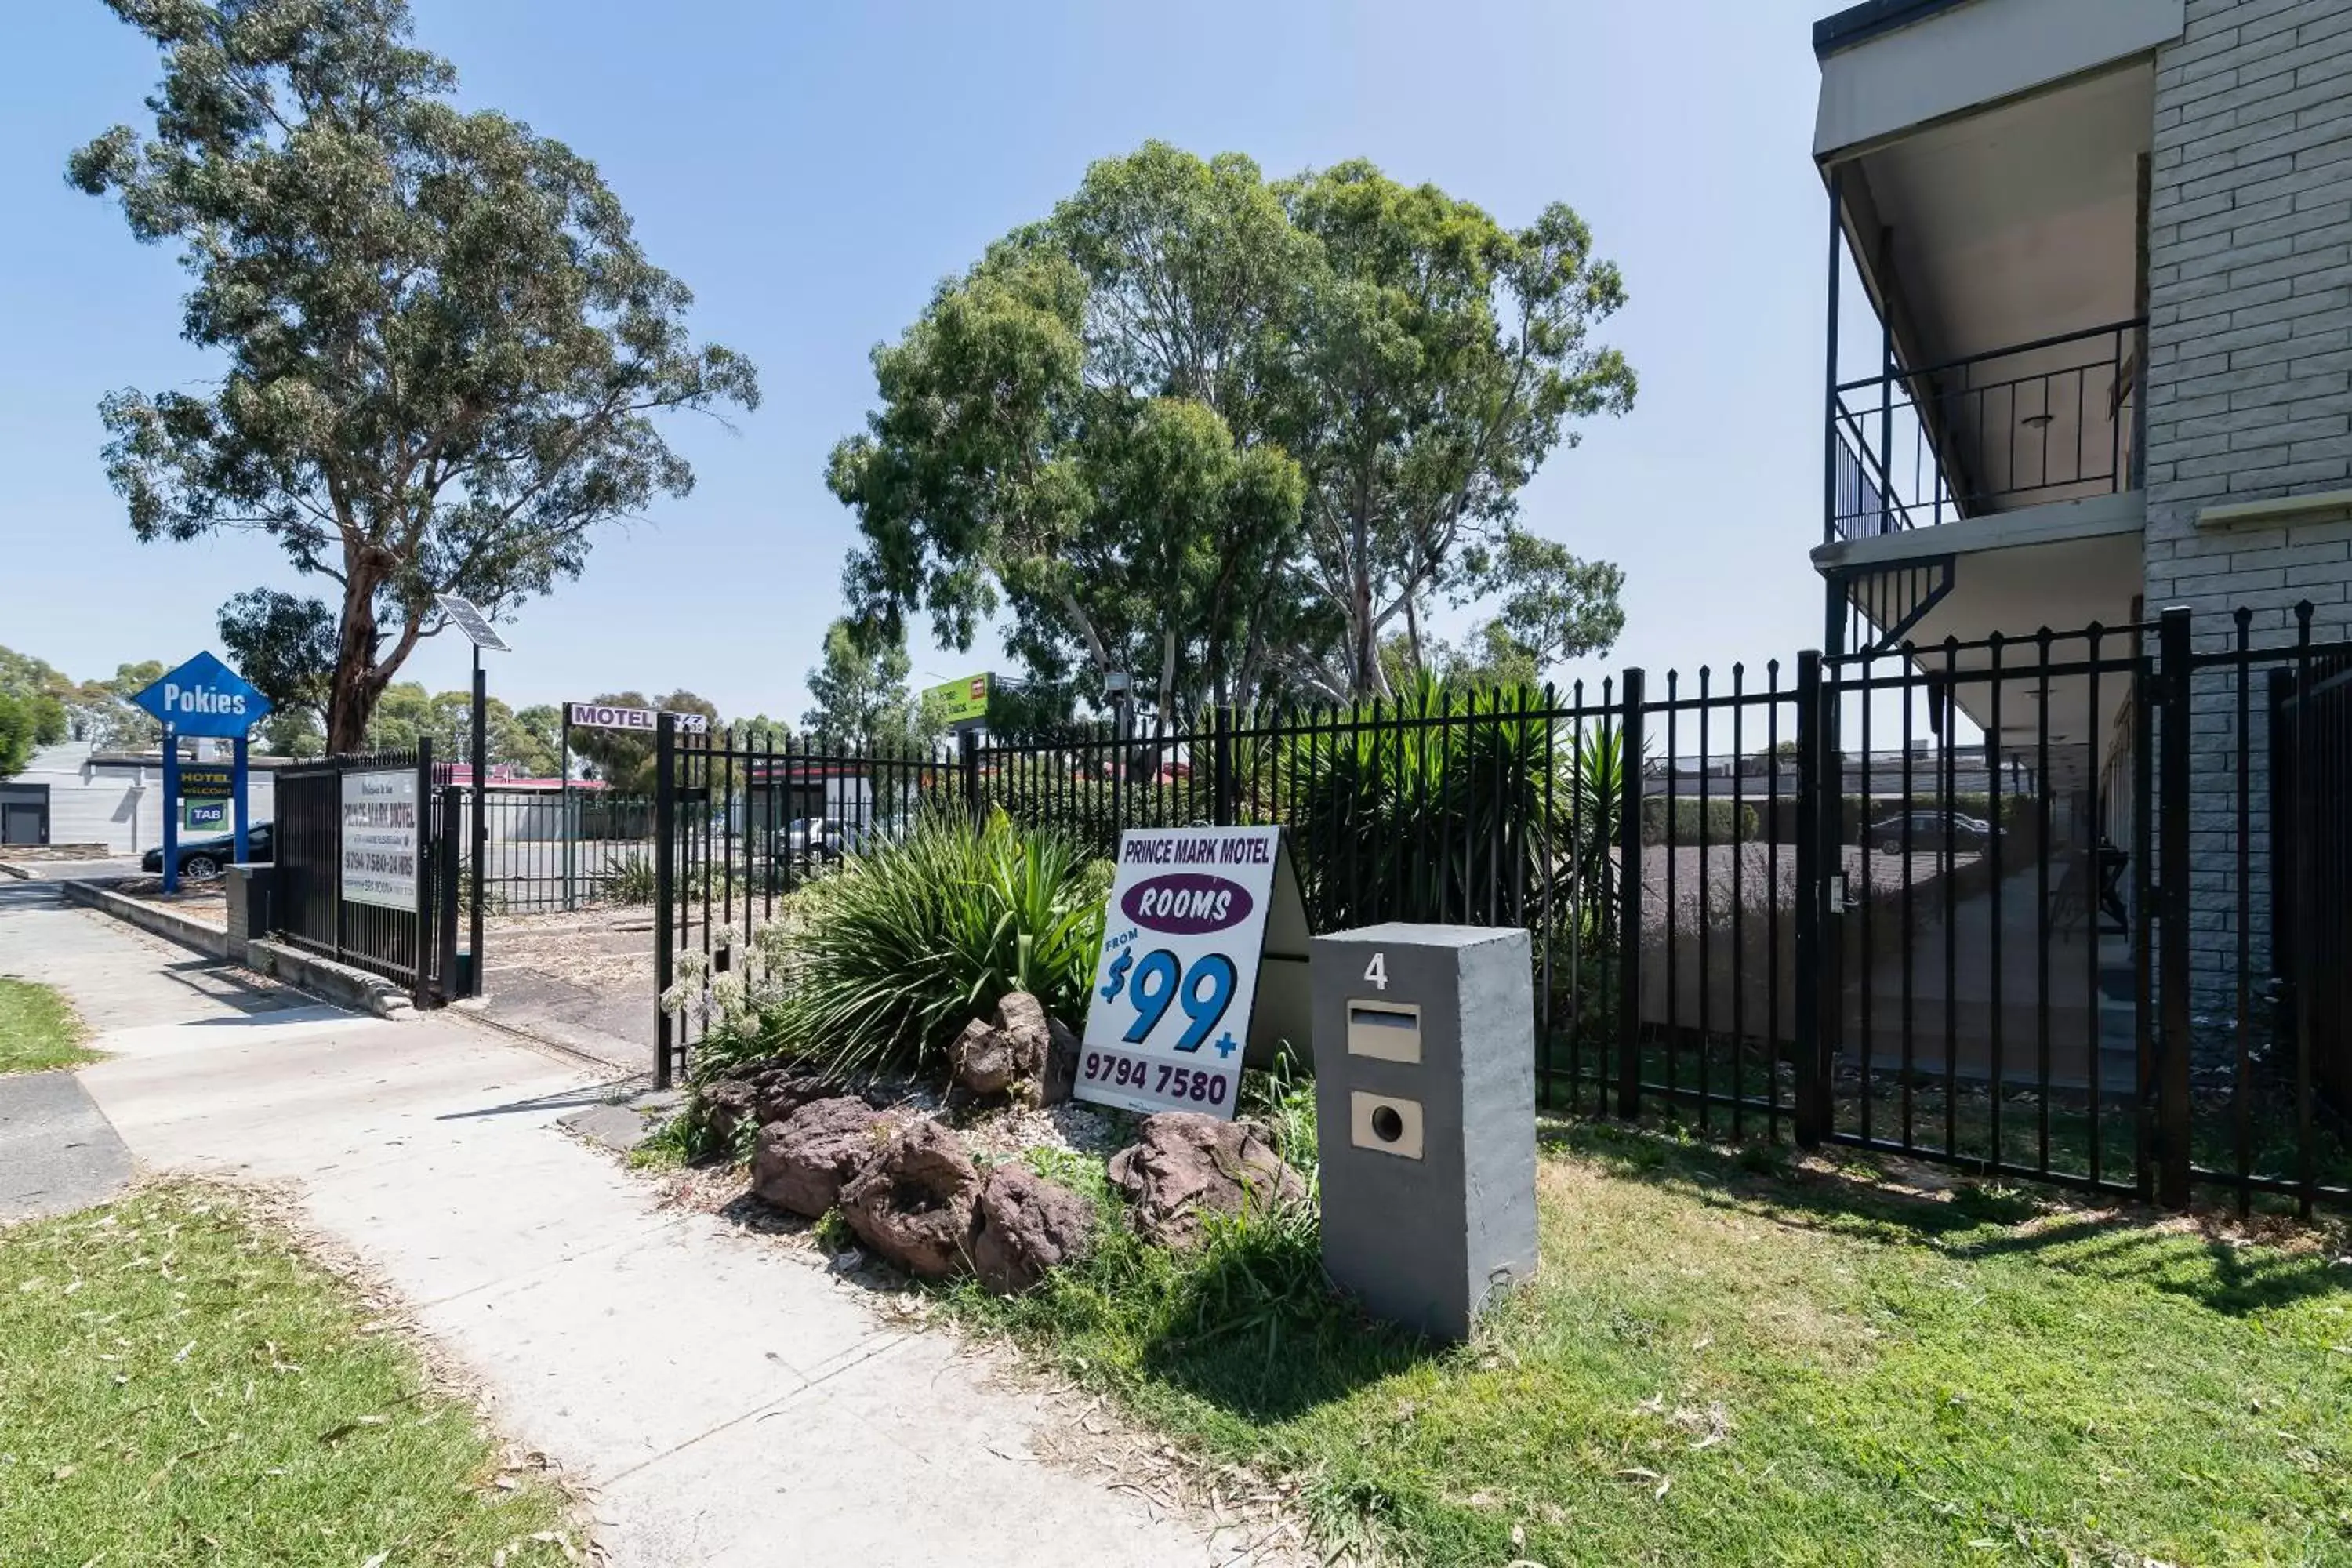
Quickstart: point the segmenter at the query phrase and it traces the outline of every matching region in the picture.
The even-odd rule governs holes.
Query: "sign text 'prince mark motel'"
[[[1270,919],[1303,941],[1304,919],[1279,827],[1129,829],[1123,832],[1075,1086],[1077,1098],[1147,1113],[1179,1109],[1228,1119],[1234,1114],[1240,1076],[1260,994]]]

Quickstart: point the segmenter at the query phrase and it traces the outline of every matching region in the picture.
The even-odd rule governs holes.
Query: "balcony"
[[[2139,488],[2142,413],[2141,321],[2133,319],[1911,369],[1894,364],[1877,375],[1835,384],[1832,413],[1833,471],[1824,542],[1855,541],[2052,503],[2119,493]]]

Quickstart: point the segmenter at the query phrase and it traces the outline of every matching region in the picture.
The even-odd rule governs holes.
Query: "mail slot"
[[[1418,1063],[1422,1058],[1420,1009],[1416,1004],[1351,999],[1348,1005],[1348,1053],[1397,1062]]]
[[[1441,1339],[1466,1339],[1484,1308],[1500,1292],[1533,1276],[1536,1259],[1532,948],[1525,930],[1391,924],[1315,938],[1310,963],[1321,1145],[1322,1244],[1326,1272],[1377,1316]]]

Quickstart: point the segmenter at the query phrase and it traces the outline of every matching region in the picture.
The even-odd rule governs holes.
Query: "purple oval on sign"
[[[1201,935],[1227,929],[1245,921],[1255,905],[1248,889],[1231,880],[1206,873],[1181,872],[1151,877],[1130,889],[1121,902],[1126,916],[1143,927],[1174,935]]]

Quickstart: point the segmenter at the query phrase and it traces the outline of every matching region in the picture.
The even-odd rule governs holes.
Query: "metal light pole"
[[[457,626],[473,646],[471,736],[471,830],[469,836],[473,867],[469,929],[470,967],[468,994],[479,995],[484,986],[484,892],[487,850],[487,751],[486,680],[480,658],[483,648],[511,651],[477,605],[467,599],[451,593],[436,596],[436,604],[449,623]]]

